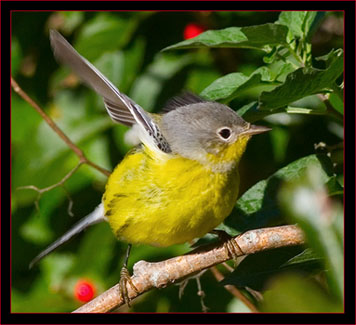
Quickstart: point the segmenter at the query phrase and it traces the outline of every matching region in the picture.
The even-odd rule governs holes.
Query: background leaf
[[[272,24],[271,23],[262,25],[243,27],[231,27],[221,30],[210,30],[205,32],[194,38],[166,47],[164,50],[179,49],[205,47],[222,47],[245,48],[249,48],[265,50],[266,45],[286,44],[286,38],[287,30],[284,26]]]
[[[252,138],[240,163],[240,193],[245,194],[226,223],[218,227],[236,235],[245,229],[268,224],[287,222],[279,208],[276,191],[286,175],[280,176],[273,180],[273,175],[286,166],[295,169],[295,176],[303,167],[292,163],[315,154],[314,145],[322,141],[326,144],[322,152],[329,154],[334,168],[327,174],[324,162],[316,156],[316,164],[325,170],[328,195],[341,202],[343,193],[343,147],[339,145],[343,138],[343,122],[330,119],[325,107],[316,96],[308,96],[282,107],[262,110],[257,107],[260,94],[286,82],[287,76],[303,66],[327,70],[340,59],[331,50],[343,47],[343,12],[317,13],[312,25],[306,22],[300,29],[308,33],[308,40],[293,36],[287,26],[275,23],[283,12],[224,11],[198,12],[94,12],[12,12],[11,41],[11,53],[12,75],[22,88],[49,114],[92,161],[110,170],[119,163],[131,145],[125,142],[128,128],[114,124],[107,115],[101,98],[79,81],[75,75],[56,61],[50,48],[48,29],[53,28],[62,33],[76,49],[107,75],[120,90],[140,103],[146,109],[157,114],[169,98],[186,89],[198,94],[207,88],[221,96],[215,98],[227,104],[244,116],[246,120],[267,125],[273,129],[270,133]],[[61,187],[46,193],[39,199],[39,212],[35,206],[37,194],[34,190],[18,190],[19,186],[32,185],[42,187],[55,184],[78,163],[78,158],[65,146],[32,108],[13,92],[11,103],[11,258],[11,312],[70,312],[79,306],[74,293],[75,284],[82,279],[88,279],[97,289],[97,295],[117,283],[127,244],[116,240],[106,224],[94,226],[46,258],[28,272],[28,264],[44,247],[71,227],[76,221],[90,212],[100,201],[105,188],[106,177],[85,164]],[[189,281],[183,297],[179,299],[177,286],[152,291],[135,300],[131,312],[201,312],[201,305],[195,281]],[[205,303],[211,312],[246,312],[246,307],[238,304],[236,299],[220,285],[210,273],[206,272],[201,280]],[[137,260],[159,261],[186,253],[191,248],[186,244],[163,248],[141,245],[133,248],[129,263],[129,269]],[[271,267],[269,276],[261,276],[261,286],[268,289],[268,282],[287,263],[300,265],[313,263],[312,257],[303,251],[291,247],[287,258]],[[327,88],[336,115],[343,110],[343,104],[334,100],[343,100],[343,84],[341,78]],[[310,269],[304,267],[303,272],[328,293],[326,297],[337,300],[337,291]],[[193,39],[184,41],[185,30],[192,22],[209,31]],[[161,53],[162,48],[176,48],[182,41],[190,48],[198,40],[196,50]],[[338,217],[332,225],[339,243],[343,240],[343,222]],[[254,268],[253,260],[245,259],[246,267],[256,277],[261,268]],[[288,292],[288,308],[293,308],[293,292]],[[255,264],[262,268],[265,257],[261,256],[261,261],[256,257]],[[227,83],[229,75],[243,77]],[[241,288],[248,298],[257,303],[249,292]],[[71,201],[74,217],[70,217],[68,210]],[[313,248],[324,262],[328,258]],[[271,262],[279,259],[270,251]],[[213,235],[203,240],[217,240]],[[331,24],[336,31],[325,28]],[[290,179],[295,179],[290,169]],[[220,78],[224,82],[218,88]]]
[[[297,179],[309,166],[313,166],[320,171],[321,177],[324,183],[328,181],[332,175],[332,167],[329,158],[325,155],[309,155],[294,162],[279,170],[268,178],[259,182],[253,186],[240,197],[232,213],[224,222],[225,225],[233,229],[241,232],[246,230],[280,224],[286,221],[282,216],[279,206],[275,199],[280,187],[284,181],[291,181]]]
[[[314,254],[300,247],[288,247],[286,248],[281,248],[254,254],[248,256],[239,264],[237,268],[222,281],[222,285],[233,284],[240,288],[248,287],[260,291],[264,289],[269,280],[278,275],[290,272],[298,273],[303,275],[316,273],[322,270],[321,259]]]
[[[343,229],[338,228],[334,225],[342,223],[343,217],[343,212],[341,208],[338,204],[331,202],[324,187],[324,178],[320,171],[313,166],[307,168],[297,181],[286,183],[281,190],[279,195],[284,210],[292,220],[298,222],[305,231],[308,243],[319,255],[325,258],[326,262],[327,276],[330,282],[330,287],[341,301],[343,297],[344,270],[343,269],[343,243],[339,241],[342,236]]]
[[[305,38],[307,37],[313,22],[317,14],[317,11],[284,11],[279,15],[278,23],[287,26],[293,35],[301,38]]]
[[[270,285],[269,291],[264,296],[264,300],[262,306],[262,311],[267,312],[282,312],[305,313],[323,313],[342,312],[343,308],[341,304],[337,303],[328,297],[326,293],[318,284],[311,280],[297,275],[285,275],[275,279]]]
[[[343,54],[342,50],[336,50],[329,58],[331,61],[328,67],[324,70],[320,70],[312,68],[301,68],[289,74],[284,84],[275,88],[275,89],[269,92],[263,92],[259,99],[259,109],[274,109],[285,106],[299,99],[313,94],[326,92],[328,91],[332,91],[330,87],[343,71]]]
[[[272,81],[272,76],[270,72],[267,67],[263,67],[265,68],[257,70],[248,77],[243,74],[238,72],[229,74],[217,79],[210,85],[203,90],[200,95],[207,99],[216,101],[222,99],[229,101],[242,94],[244,91],[248,91],[252,88],[266,84],[273,84],[268,82]]]
[[[104,12],[97,15],[90,21],[86,23],[84,27],[80,32],[76,40],[75,45],[76,50],[90,61],[97,59],[104,51],[112,51],[125,45],[129,40],[137,24],[137,20],[138,16],[132,19],[124,17],[118,17],[106,12]]]

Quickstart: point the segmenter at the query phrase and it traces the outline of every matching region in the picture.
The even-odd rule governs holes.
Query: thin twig
[[[234,268],[233,268],[228,264],[225,262],[221,264],[229,271],[232,272],[234,271]]]
[[[246,286],[245,287],[245,288],[256,300],[261,301],[262,299],[263,298],[261,293]],[[232,273],[234,270],[234,268],[233,268],[225,262],[221,264],[226,268],[226,269]]]
[[[37,111],[46,122],[58,135],[68,146],[80,159],[80,164],[83,163],[88,164],[102,173],[107,176],[111,175],[111,172],[97,165],[91,161],[86,158],[82,150],[73,143],[68,137],[57,125],[41,108],[37,103],[28,96],[26,92],[22,90],[16,81],[11,77],[11,85],[15,92],[18,94]]]
[[[251,310],[251,312],[257,313],[259,312],[258,310],[252,302],[242,294],[240,290],[235,287],[234,285],[233,285],[228,284],[224,285],[224,288],[241,301]],[[224,278],[223,274],[214,266],[210,268],[210,269],[214,276],[218,282],[222,281]]]
[[[202,309],[203,312],[207,312],[209,308],[204,304],[205,293],[202,289],[200,279],[207,270],[207,269],[202,270],[204,271],[199,272],[199,273],[185,279],[178,284],[179,288],[179,294],[178,292],[179,299],[181,299],[183,295],[185,289],[190,280],[195,279],[197,284],[197,288],[198,290],[197,294],[200,298]]]
[[[201,283],[200,280],[202,276],[207,270],[203,270],[195,277],[197,285],[198,290],[197,294],[200,298],[201,305],[202,309],[202,312],[208,312],[209,308],[205,305],[204,299],[205,297],[205,293],[202,289]]]
[[[135,264],[133,268],[133,275],[131,279],[138,292],[133,290],[130,285],[127,287],[128,295],[131,300],[145,292],[155,288],[162,288],[195,274],[205,269],[224,262],[231,258],[225,248],[224,243],[218,243],[200,247],[182,256],[176,257],[168,260],[155,263],[151,263],[144,261],[140,261]],[[304,244],[304,235],[300,228],[294,225],[267,228],[251,230],[234,238],[236,242],[242,250],[241,256],[279,247],[299,245]],[[93,312],[100,313],[107,312],[120,305],[125,304],[119,289],[119,284],[117,284],[93,300],[74,311],[76,313],[86,313]]]
[[[23,186],[18,187],[17,190],[30,189],[35,191],[39,193],[35,202],[36,209],[39,213],[39,201],[43,193],[47,192],[57,187],[62,187],[64,190],[69,200],[68,213],[70,216],[74,216],[71,210],[73,203],[72,199],[71,199],[69,194],[66,189],[65,190],[64,184],[79,168],[83,163],[84,162],[79,161],[79,163],[69,172],[58,182],[47,187],[41,189],[36,186],[33,185]]]
[[[37,187],[33,185],[23,186],[18,187],[17,189],[31,189],[36,191],[40,193],[41,194],[45,192],[49,191],[55,188],[63,185],[67,179],[71,177],[74,173],[83,163],[84,162],[79,162],[74,168],[63,177],[60,181],[45,188],[40,189]]]

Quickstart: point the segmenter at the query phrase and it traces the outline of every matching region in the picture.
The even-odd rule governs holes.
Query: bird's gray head
[[[216,102],[209,102],[205,101],[181,106],[163,115],[160,125],[161,129],[173,152],[187,158],[198,160],[208,154],[219,156],[220,153],[237,141],[242,134],[250,128],[250,124],[245,121],[227,106]]]

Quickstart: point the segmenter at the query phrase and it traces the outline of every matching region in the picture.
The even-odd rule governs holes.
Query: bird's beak
[[[246,130],[242,132],[242,134],[247,135],[253,135],[263,133],[269,131],[273,130],[272,129],[264,126],[260,126],[254,125],[251,124],[249,128]]]

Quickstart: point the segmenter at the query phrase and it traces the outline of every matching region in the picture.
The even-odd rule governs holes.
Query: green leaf
[[[20,45],[17,39],[18,38],[13,37],[11,41],[11,72],[12,76],[16,76],[17,73],[20,67],[22,59],[22,53]]]
[[[21,147],[26,140],[26,139],[30,139],[33,134],[42,120],[39,114],[25,101],[16,94],[13,93],[11,97],[11,112],[10,110],[11,118],[11,136],[12,150],[17,150],[17,146]]]
[[[344,191],[342,186],[340,184],[337,176],[332,176],[326,184],[328,190],[328,194],[331,196],[336,195],[343,195]]]
[[[267,23],[267,24],[244,27],[231,27],[220,30],[212,30],[206,31],[195,37],[164,48],[162,51],[174,49],[196,48],[203,47],[218,47],[241,48],[247,48],[258,49],[267,51],[268,50],[266,46],[271,46],[279,44],[286,44],[287,28],[281,25]]]
[[[42,188],[56,183],[78,164],[78,158],[58,136],[41,118],[28,104],[14,107],[12,111],[13,116],[19,118],[12,118],[12,130],[14,134],[16,158],[12,162],[12,184],[14,190],[20,186],[33,185]],[[84,96],[76,96],[70,91],[62,91],[57,94],[53,105],[47,112],[63,131],[88,154],[93,149],[92,144],[100,139],[99,134],[113,124],[107,116],[86,109]],[[77,189],[84,186],[91,181],[83,176],[89,172],[82,166],[70,179],[66,185],[67,190]],[[52,202],[48,208],[49,214],[61,200],[67,200],[64,189],[59,189],[57,197],[52,200],[49,196],[54,192],[46,193],[40,203],[42,213],[46,216],[46,203]],[[32,204],[38,195],[34,190],[18,190],[13,193],[19,205]],[[110,168],[109,161],[105,155],[96,157],[90,157],[92,161],[103,163],[103,167]],[[14,94],[13,98],[14,104],[16,96]],[[103,176],[97,176],[100,181]],[[23,115],[29,117],[24,120]]]
[[[109,226],[106,222],[98,225],[87,230],[88,231],[84,234],[80,243],[79,251],[77,252],[75,261],[74,270],[80,274],[84,269],[88,273],[95,273],[105,275],[105,271],[109,266],[112,260],[114,253],[114,248],[118,240],[113,236]],[[98,252],[98,254],[93,254],[94,251]],[[88,265],[88,260],[90,262]],[[98,237],[100,240],[98,241]]]
[[[260,110],[258,108],[258,103],[255,101],[245,105],[239,109],[237,110],[237,114],[244,118],[247,121],[252,123],[261,119],[271,114],[278,113],[283,111],[283,109],[279,109],[274,111]]]
[[[289,74],[284,83],[273,90],[269,92],[262,92],[259,99],[259,108],[262,110],[279,108],[287,105],[297,100],[307,96],[319,93],[330,92],[336,79],[343,73],[343,51],[340,49],[335,51],[331,54],[329,53],[327,64],[329,65],[325,70],[321,70],[313,68],[301,68]]]
[[[53,233],[50,229],[48,224],[48,220],[40,216],[35,212],[27,221],[27,222],[22,225],[20,229],[20,233],[23,238],[29,242],[32,242],[36,244],[45,244],[49,242],[53,237]]]
[[[94,161],[98,165],[109,170],[112,170],[112,166],[110,160],[110,146],[107,137],[100,133],[99,133],[89,141],[82,146],[82,148],[85,152],[87,157],[90,161]],[[107,181],[107,177],[97,170],[88,166],[84,166],[88,168],[81,169],[81,171],[84,175],[84,173],[97,182],[97,186],[99,186],[99,183],[102,182],[103,190],[105,184]],[[67,185],[71,184],[70,180],[68,180]]]
[[[52,290],[57,291],[67,275],[69,270],[71,269],[74,263],[75,257],[69,254],[58,253],[50,255],[44,259],[41,263],[41,267],[43,270],[43,274],[47,282]]]
[[[322,259],[317,255],[309,248],[307,248],[301,252],[290,259],[284,264],[282,266],[298,264],[308,262],[320,262]]]
[[[294,274],[286,274],[276,277],[270,284],[269,289],[264,295],[264,299],[261,306],[261,311],[266,312],[308,313],[322,313],[343,312],[343,308],[342,304],[336,302],[313,280]]]
[[[85,108],[85,98],[76,96],[73,92],[64,90],[58,93],[55,99],[51,114],[53,114],[52,117],[65,134],[69,134],[72,141],[78,145],[82,142],[90,138],[113,125],[107,115],[89,114],[88,113]],[[66,144],[51,130],[45,122],[42,122],[39,127],[35,136],[36,141],[40,148],[41,153],[39,159],[43,168],[44,164],[49,163],[65,152],[69,152],[70,150]]]
[[[321,56],[315,58],[316,61],[325,61],[325,64],[326,68],[330,67],[331,65],[341,57],[343,58],[343,50],[341,49],[334,50],[333,48],[328,54]]]
[[[263,61],[268,64],[270,64],[274,62],[275,62],[277,56],[278,50],[278,46],[274,46],[271,50],[271,51],[266,54],[263,58]]]
[[[14,288],[12,288],[11,293],[11,311],[15,313],[17,312],[20,313],[45,313],[43,312],[49,313],[54,312],[52,313],[60,312],[67,313],[72,311],[77,307],[73,300],[74,299],[68,299],[68,296],[59,293],[58,289],[54,291],[49,288],[49,283],[42,277],[37,277],[32,284],[31,291],[23,292],[23,290],[17,290]]]
[[[329,97],[329,100],[334,109],[341,114],[344,115],[344,104],[341,98],[336,94],[335,93],[331,93]]]
[[[33,211],[29,219],[20,227],[19,232],[22,238],[29,242],[41,245],[46,244],[53,240],[54,232],[50,225],[50,221],[48,216],[66,200],[68,201],[65,190],[62,188],[55,188],[50,191],[43,193],[38,203],[39,211],[36,210],[34,201],[38,199],[38,193],[33,190],[20,190],[16,191],[16,195],[20,198],[21,202],[23,199],[21,194],[25,195],[26,194],[30,195],[26,201],[33,205]]]
[[[249,255],[239,264],[237,268],[222,281],[222,285],[231,284],[241,288],[246,287],[246,286],[259,291],[264,289],[267,281],[278,274],[284,273],[290,271],[306,274],[314,274],[322,269],[320,264],[321,259],[314,254],[300,247],[284,247],[281,248]]]
[[[179,56],[166,53],[160,53],[155,56],[154,61],[147,67],[146,71],[135,80],[130,93],[130,97],[137,103],[147,110],[152,111],[154,108],[157,98],[161,93],[164,86],[167,81],[189,64],[193,62],[193,56],[189,54]]]
[[[258,104],[259,103],[255,102],[256,101],[250,103],[245,105],[237,110],[237,114],[242,117],[248,121],[252,121],[246,116],[251,114],[252,115],[255,113],[259,113],[258,108],[257,110]]]
[[[295,71],[295,67],[290,63],[285,63],[282,61],[278,61],[273,65],[278,66],[279,66],[279,68],[276,73],[276,77],[275,79],[281,82],[284,82],[288,74],[289,74],[294,71]]]
[[[270,133],[271,138],[271,142],[275,161],[279,163],[283,162],[286,156],[287,151],[287,147],[290,139],[290,134],[286,128],[277,126],[273,126],[273,132]]]
[[[324,184],[332,177],[332,165],[330,159],[324,154],[319,155],[311,155],[300,159],[293,162],[281,169],[265,180],[260,181],[244,193],[238,200],[235,208],[232,213],[224,222],[225,226],[232,228],[234,232],[237,230],[241,232],[246,230],[264,227],[270,225],[280,224],[283,221],[281,212],[276,197],[281,185],[284,181],[297,179],[304,171],[309,166],[315,166],[321,173]]]
[[[226,99],[226,101],[230,101],[244,92],[258,86],[271,82],[273,79],[272,75],[270,71],[267,67],[262,67],[253,72],[249,77],[241,73],[231,73],[224,76],[216,80],[202,91],[200,95],[207,99],[212,100]]]
[[[207,87],[217,79],[220,77],[220,73],[209,64],[209,67],[204,66],[195,68],[193,67],[191,71],[189,71],[189,75],[185,86],[186,89],[191,89],[193,92],[198,93],[205,89]]]
[[[97,15],[81,29],[74,46],[78,52],[90,61],[94,60],[101,56],[104,52],[116,50],[123,47],[130,39],[137,25],[138,19],[132,18],[126,18],[110,14],[105,12]]]
[[[144,44],[142,39],[138,38],[132,45],[130,48],[123,51],[106,52],[95,61],[94,64],[120,91],[124,93],[128,91],[132,83],[137,76],[140,67],[143,59],[144,53]],[[102,103],[102,98],[99,96]]]
[[[305,38],[307,37],[313,22],[317,14],[317,11],[284,11],[279,15],[278,23],[287,26],[294,36],[301,38]]]
[[[227,98],[231,96],[235,92],[244,85],[246,85],[247,81],[250,81],[250,84],[257,84],[260,82],[260,78],[256,75],[252,78],[250,78],[241,73],[235,72],[237,73],[231,73],[224,76],[216,80],[202,91],[200,95],[207,99],[211,100],[215,100]]]
[[[140,73],[140,70],[144,60],[146,43],[145,39],[138,37],[134,41],[130,42],[129,47],[126,48],[124,52],[124,62],[122,82],[119,86],[120,91],[127,93],[134,81]]]
[[[325,179],[320,170],[314,166],[308,166],[308,169],[303,172],[297,179],[291,180],[284,184],[279,193],[280,202],[286,215],[290,218],[292,222],[297,222],[302,228],[306,235],[308,244],[316,253],[325,258],[326,269],[328,270],[327,275],[332,292],[341,300],[343,296],[343,242],[339,239],[343,237],[343,231],[336,224],[343,220],[343,211],[341,207],[330,200],[327,196],[326,188],[324,187]]]
[[[60,28],[64,33],[65,34],[69,34],[73,32],[83,21],[85,18],[85,12],[81,11],[60,11],[62,12],[58,12],[58,14],[63,21],[63,23]]]

